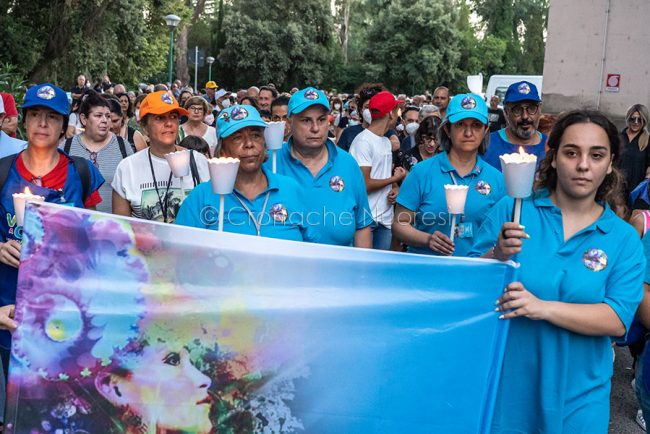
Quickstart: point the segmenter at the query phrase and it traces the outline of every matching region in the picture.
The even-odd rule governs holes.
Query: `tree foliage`
[[[170,35],[162,17],[172,12],[182,18],[176,41],[176,75],[185,78],[193,76],[193,65],[185,61],[184,51],[197,45],[204,53],[217,59],[212,69],[214,78],[222,86],[232,88],[272,82],[282,88],[312,84],[349,92],[365,80],[381,81],[395,91],[418,93],[444,83],[454,90],[465,90],[465,75],[481,72],[487,76],[498,73],[541,74],[543,68],[544,36],[547,20],[548,0],[334,0],[156,0],[0,0],[0,23],[3,33],[0,43],[0,62],[11,66],[14,74],[33,82],[49,80],[69,88],[79,72],[96,80],[107,72],[113,81],[132,86],[142,81],[165,82]],[[208,66],[198,70],[200,83],[207,81]]]

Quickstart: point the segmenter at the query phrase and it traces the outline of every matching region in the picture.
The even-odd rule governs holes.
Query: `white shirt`
[[[378,136],[369,130],[365,129],[358,134],[351,144],[350,149],[350,153],[355,159],[360,167],[371,167],[370,174],[371,179],[381,180],[390,178],[392,174],[392,154],[391,143],[389,139],[382,136]],[[390,228],[393,220],[393,206],[387,202],[387,198],[392,188],[391,184],[368,194],[369,204],[374,221]]]
[[[218,143],[216,128],[208,125],[206,131],[202,137],[206,141],[209,146],[210,151],[210,155],[214,155],[214,151]],[[184,136],[188,135],[183,127]]]
[[[117,167],[112,184],[112,189],[131,204],[132,216],[149,220],[164,221],[164,213],[166,209],[167,223],[173,222],[182,202],[180,179],[172,176],[169,185],[171,170],[166,160],[151,154],[151,162],[153,166],[153,175],[149,159],[149,148],[140,151],[122,160]],[[193,152],[201,182],[210,181],[207,159],[203,155],[197,152]],[[194,186],[191,174],[183,178],[183,187],[187,196]],[[154,177],[154,173],[158,190],[154,184]]]

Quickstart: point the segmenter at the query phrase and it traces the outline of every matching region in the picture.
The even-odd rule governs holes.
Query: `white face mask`
[[[230,99],[225,99],[221,102],[222,108],[229,108],[231,106],[231,102]]]
[[[363,110],[362,115],[363,119],[367,124],[371,124],[372,122],[372,116],[370,110],[367,108]]]
[[[359,125],[359,121],[351,119],[350,121],[349,119],[348,125],[350,126],[354,126]]]
[[[340,108],[340,104],[334,104],[334,108],[337,110],[341,109]]]
[[[412,135],[415,134],[415,133],[419,127],[419,123],[415,122],[408,124],[405,128],[406,132],[408,135]]]
[[[140,122],[140,109],[136,109],[135,112],[136,121]]]
[[[404,126],[403,124],[399,124],[396,126],[396,130],[399,132],[405,131],[404,130]]]
[[[212,125],[214,122],[214,115],[211,113],[204,117],[204,123],[206,123],[208,125]]]

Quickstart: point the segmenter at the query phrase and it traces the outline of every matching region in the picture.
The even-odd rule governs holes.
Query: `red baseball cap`
[[[393,94],[387,91],[381,91],[372,97],[369,102],[369,109],[371,113],[372,118],[375,119],[382,118],[389,114],[399,103]]]

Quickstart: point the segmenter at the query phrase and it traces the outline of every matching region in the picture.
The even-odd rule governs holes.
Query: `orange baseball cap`
[[[188,111],[180,106],[172,94],[168,91],[158,91],[150,94],[143,100],[140,106],[140,119],[149,114],[160,115],[175,111],[180,115],[186,116],[188,115]]]

